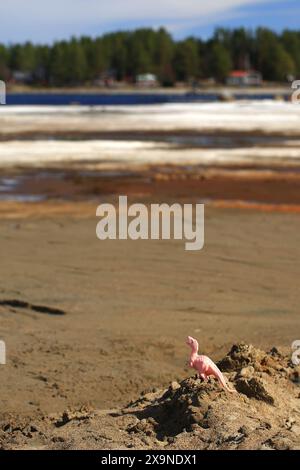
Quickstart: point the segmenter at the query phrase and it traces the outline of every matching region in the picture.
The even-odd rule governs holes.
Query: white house
[[[252,70],[248,71],[235,70],[230,73],[226,80],[226,84],[229,86],[260,86],[262,83],[262,77],[260,73],[260,72]]]
[[[136,82],[137,86],[142,87],[154,87],[158,85],[158,83],[156,75],[149,73],[145,73],[147,74],[138,74],[136,77]]]

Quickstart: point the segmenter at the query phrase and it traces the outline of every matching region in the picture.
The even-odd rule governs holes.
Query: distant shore
[[[198,86],[194,88],[190,86],[158,87],[138,87],[133,85],[109,87],[89,86],[65,87],[48,87],[21,85],[15,85],[7,84],[7,93],[92,93],[111,94],[134,93],[170,94],[184,94],[192,92],[204,94],[243,93],[251,95],[254,94],[274,94],[283,95],[292,93],[290,84],[267,84],[257,87],[251,87],[247,86],[243,87],[236,87],[221,85],[208,85]]]

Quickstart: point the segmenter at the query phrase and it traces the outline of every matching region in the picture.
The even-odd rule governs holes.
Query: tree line
[[[40,45],[29,42],[22,44],[0,45],[0,78],[8,82],[18,73],[29,79],[34,84],[42,84],[52,86],[68,86],[92,83],[101,76],[108,75],[119,81],[133,81],[138,74],[147,73],[154,73],[163,86],[170,86],[177,82],[210,78],[222,82],[233,69],[254,69],[260,71],[265,81],[284,82],[288,76],[300,77],[300,31],[286,30],[279,34],[265,28],[259,28],[254,31],[241,28],[232,30],[220,28],[216,30],[212,37],[206,40],[190,37],[176,42],[165,28],[156,29],[144,28],[133,31],[109,33],[97,38],[91,38],[87,36],[58,41],[50,45]]]

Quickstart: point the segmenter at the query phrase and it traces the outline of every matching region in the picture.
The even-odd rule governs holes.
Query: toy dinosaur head
[[[198,351],[198,344],[197,340],[190,336],[188,336],[186,342],[186,344],[190,346],[194,351]]]

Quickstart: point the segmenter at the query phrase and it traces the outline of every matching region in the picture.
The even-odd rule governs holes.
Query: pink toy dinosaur
[[[213,361],[208,357],[204,355],[198,355],[198,348],[199,348],[197,340],[188,335],[186,343],[191,347],[191,354],[189,364],[190,367],[195,369],[199,374],[199,376],[205,381],[211,374],[218,379],[223,388],[229,392],[233,393],[237,393],[235,389],[230,388],[227,384],[225,379],[222,373]]]

